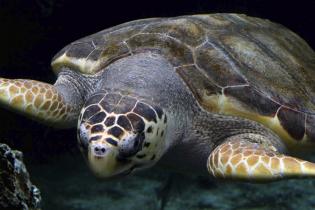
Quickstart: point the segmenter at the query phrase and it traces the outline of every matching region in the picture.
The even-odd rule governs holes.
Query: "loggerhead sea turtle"
[[[79,146],[93,172],[98,176],[106,178],[129,174],[138,169],[148,168],[158,162],[167,166],[193,173],[209,174],[215,177],[248,180],[270,180],[299,177],[315,177],[315,164],[284,154],[296,150],[315,149],[315,53],[299,36],[282,26],[262,19],[236,14],[212,14],[138,20],[107,29],[74,42],[64,48],[52,59],[52,67],[58,78],[54,85],[32,80],[20,79],[0,79],[0,94],[1,106],[17,111],[39,121],[56,127],[65,128],[77,126]]]

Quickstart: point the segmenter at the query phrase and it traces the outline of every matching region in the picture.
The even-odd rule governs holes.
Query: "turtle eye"
[[[119,145],[119,156],[122,158],[127,158],[132,156],[139,152],[142,148],[145,137],[144,133],[142,132],[140,133],[129,135],[125,138],[120,141],[118,147]]]
[[[84,124],[81,124],[79,128],[78,135],[78,139],[79,145],[83,147],[83,148],[87,148],[89,144],[89,134],[88,130]]]

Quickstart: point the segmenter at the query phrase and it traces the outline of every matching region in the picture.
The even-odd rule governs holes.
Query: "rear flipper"
[[[231,137],[215,149],[210,155],[207,162],[208,171],[214,176],[220,178],[238,179],[248,181],[269,181],[288,178],[311,177],[315,177],[315,164],[313,163],[279,153],[276,148],[270,144],[261,142],[269,142],[268,139],[263,136],[256,134],[244,134]]]
[[[68,102],[66,102],[65,97],[52,85],[38,81],[21,79],[13,79],[15,80],[0,78],[0,105],[23,114],[29,117],[38,121],[58,127],[69,127],[73,126],[73,122],[77,113],[75,106]]]

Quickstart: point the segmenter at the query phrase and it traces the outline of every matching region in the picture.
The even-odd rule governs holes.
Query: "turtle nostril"
[[[94,151],[95,155],[101,156],[105,155],[106,150],[105,147],[99,145],[94,147]]]

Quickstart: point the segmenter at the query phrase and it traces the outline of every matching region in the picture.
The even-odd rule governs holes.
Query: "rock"
[[[40,192],[36,186],[32,185],[29,179],[29,175],[23,162],[22,154],[20,151],[12,150],[5,144],[0,144],[0,206],[0,210],[11,210],[15,209],[22,210],[20,209],[26,210],[31,209],[36,210],[40,210],[40,205],[41,199]]]

